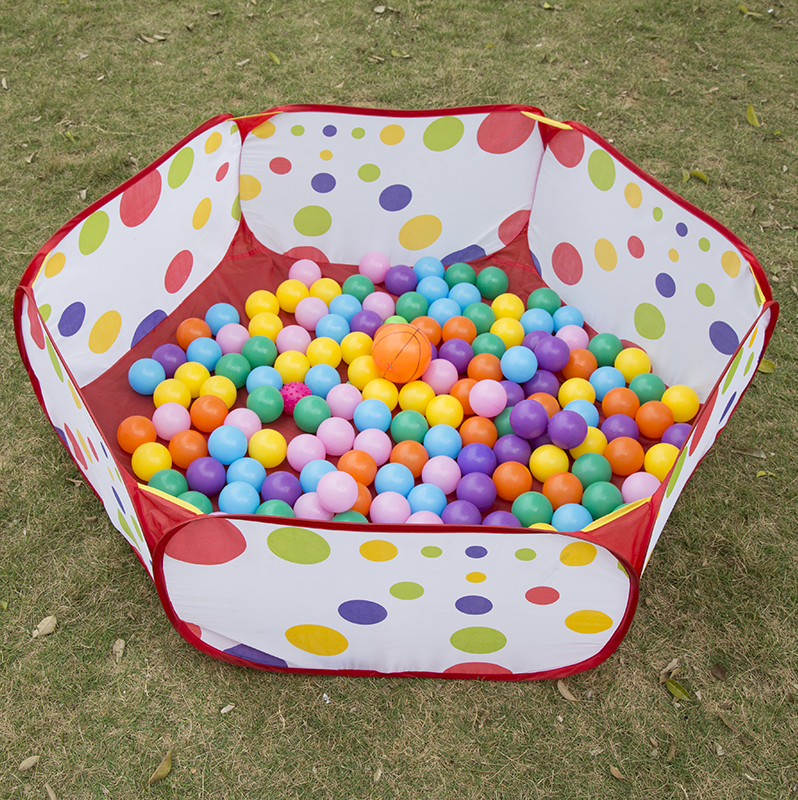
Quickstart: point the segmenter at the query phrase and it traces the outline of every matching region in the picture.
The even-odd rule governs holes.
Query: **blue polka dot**
[[[239,644],[231,648],[224,650],[224,652],[249,661],[271,666],[287,668],[288,664],[285,660],[243,644]]]
[[[111,487],[114,496],[123,514],[126,514],[126,510],[119,496],[114,487]]]
[[[331,137],[335,136],[337,132],[337,128],[333,125],[328,125],[323,128],[323,135],[327,137]]]
[[[404,209],[410,202],[412,198],[412,192],[409,187],[399,184],[395,184],[384,189],[381,193],[379,199],[380,206],[387,211],[398,211]]]
[[[465,551],[465,553],[468,557],[477,559],[482,558],[486,556],[488,551],[485,547],[481,546],[469,546]]]
[[[717,321],[712,323],[709,330],[709,338],[714,348],[724,355],[733,355],[739,344],[739,340],[737,335],[730,325],[722,321]]]
[[[680,221],[676,226],[676,232],[680,237],[684,237],[688,234],[688,229],[686,224]]]
[[[343,603],[338,607],[338,612],[341,617],[351,623],[362,625],[369,625],[376,624],[383,621],[387,616],[387,611],[381,604],[366,600],[351,600]]]
[[[656,288],[660,295],[666,298],[669,298],[674,296],[676,289],[675,281],[668,273],[661,273],[657,275],[655,282]]]
[[[61,336],[68,337],[73,335],[79,331],[85,319],[86,310],[84,304],[80,302],[74,302],[67,307],[63,312],[58,323],[58,330]]]
[[[325,173],[317,173],[311,180],[311,186],[316,192],[323,193],[327,193],[333,190],[336,185],[336,180],[331,174]]]
[[[472,615],[478,615],[485,614],[491,611],[493,607],[492,602],[486,597],[472,595],[460,597],[455,603],[456,609],[462,613]]]
[[[102,440],[100,440],[100,445],[102,449],[104,455],[106,459],[110,457],[109,456],[104,444]]]
[[[442,263],[446,266],[459,262],[470,262],[477,259],[485,257],[487,255],[484,249],[480,245],[472,244],[458,251],[448,254],[441,259]]]
[[[725,418],[733,406],[735,402],[737,395],[736,391],[734,392],[728,402],[719,421],[722,422]]]
[[[541,267],[540,262],[535,253],[530,250],[530,255],[532,259],[533,263],[538,275],[542,275],[542,271]]]
[[[139,342],[149,333],[162,321],[167,318],[167,314],[162,310],[159,309],[152,312],[140,322],[133,335],[131,342],[131,348]]]

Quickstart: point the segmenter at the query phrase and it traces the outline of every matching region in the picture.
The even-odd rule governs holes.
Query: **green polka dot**
[[[52,312],[52,307],[48,304],[44,304],[38,308],[39,313],[41,317],[42,321],[46,323],[50,316]]]
[[[529,548],[521,548],[515,552],[515,556],[518,560],[523,561],[530,561],[536,559],[536,552]]]
[[[84,222],[80,231],[78,244],[80,252],[84,255],[88,255],[96,251],[103,242],[108,232],[110,220],[108,215],[105,211],[99,210],[88,217]]]
[[[302,125],[294,125],[291,129],[292,135],[296,136],[300,136],[304,134],[305,130]]]
[[[60,363],[49,339],[45,339],[46,346],[51,363],[58,378],[62,383],[64,379]]]
[[[144,538],[135,516],[134,515],[131,519],[134,528],[140,540],[144,541]],[[117,475],[121,483],[121,477],[117,470]]]
[[[685,462],[688,450],[684,449],[678,459],[673,469],[666,491],[666,497],[670,496],[678,480],[681,471]]]
[[[296,527],[286,527],[276,529],[270,533],[267,539],[268,547],[276,556],[291,563],[309,565],[321,563],[330,555],[331,550],[327,541],[320,535],[307,529]]]
[[[709,252],[711,244],[707,238],[700,238],[698,244],[699,248],[704,252]]]
[[[617,563],[617,567],[628,579],[628,574],[623,564],[619,561]]]
[[[121,511],[118,510],[118,521],[120,526],[126,535],[131,539],[136,538],[124,517]]]
[[[298,211],[294,217],[294,227],[301,234],[307,236],[321,236],[331,228],[332,220],[330,213],[324,208],[319,206],[311,205],[303,208]]]
[[[170,188],[175,189],[182,185],[188,177],[193,166],[194,158],[194,153],[192,147],[185,147],[176,154],[169,167],[167,178],[167,182]]]
[[[751,353],[744,369],[744,376],[748,374],[754,362],[755,358],[755,354]]]
[[[474,654],[486,654],[495,652],[502,649],[507,643],[506,636],[499,631],[488,627],[468,627],[455,632],[450,638],[451,645],[462,652]]]
[[[726,392],[735,375],[740,363],[743,352],[741,348],[737,353],[729,369],[723,384],[721,392],[722,394]]]
[[[371,182],[375,181],[380,177],[381,171],[375,164],[363,164],[358,170],[358,177],[365,182]]]
[[[700,304],[706,307],[710,307],[714,304],[715,300],[714,292],[710,286],[702,282],[701,284],[697,285],[695,291],[695,295]]]
[[[595,150],[590,156],[588,160],[588,174],[593,184],[601,191],[608,191],[614,184],[616,176],[615,164],[611,156],[603,150]]]
[[[436,546],[426,546],[421,549],[421,553],[424,557],[429,558],[437,558],[441,556],[443,552],[441,548]]]
[[[358,127],[352,130],[351,134],[354,139],[362,139],[365,135],[365,129]]]
[[[652,213],[654,220],[658,222],[662,220],[663,216],[663,212],[661,208],[655,206]]]
[[[237,195],[233,202],[231,209],[231,215],[234,220],[239,221],[241,220],[240,195]]]
[[[390,594],[394,597],[401,600],[413,600],[419,598],[424,594],[424,590],[422,586],[413,582],[399,582],[390,587]]]
[[[643,337],[647,339],[654,340],[661,338],[665,331],[666,326],[664,318],[662,314],[654,305],[647,303],[642,303],[635,309],[634,318],[634,322],[637,332]]]
[[[441,152],[450,149],[460,142],[464,132],[464,124],[459,117],[450,116],[439,118],[428,125],[423,135],[423,143],[430,151]]]

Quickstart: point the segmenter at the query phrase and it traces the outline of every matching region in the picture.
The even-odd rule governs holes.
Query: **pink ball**
[[[310,296],[301,300],[298,304],[295,311],[295,318],[297,323],[308,331],[315,331],[317,324],[322,317],[326,316],[329,312],[327,305],[321,298]]]
[[[406,521],[406,524],[443,524],[442,518],[433,512],[426,510],[422,510],[412,514]]]
[[[244,345],[250,336],[247,328],[238,323],[229,323],[221,327],[215,337],[217,343],[220,347],[223,355],[230,353],[241,353]]]
[[[497,381],[490,379],[485,379],[477,382],[472,388],[469,394],[469,402],[475,414],[489,418],[494,417],[503,411],[507,404],[507,394],[503,386]]]
[[[438,358],[431,361],[427,369],[423,374],[421,380],[425,382],[431,386],[437,395],[444,394],[448,394],[452,387],[457,381],[459,377],[457,369],[453,363],[445,359]]]
[[[371,521],[378,524],[404,524],[411,515],[411,509],[408,500],[402,495],[396,492],[388,491],[378,494],[372,501],[369,512]]]
[[[316,431],[316,436],[323,444],[329,456],[340,456],[352,449],[356,434],[353,426],[345,419],[338,417],[333,417],[323,420]]]
[[[395,314],[395,302],[391,296],[384,292],[377,292],[375,291],[364,298],[361,308],[365,311],[374,311],[384,321]]]
[[[296,502],[293,508],[296,517],[301,519],[322,520],[331,520],[334,515],[322,506],[316,492],[310,492],[300,496]]]
[[[354,411],[357,406],[362,400],[362,394],[353,384],[340,384],[332,387],[325,398],[334,417],[339,417],[345,420],[352,420],[354,415]]]
[[[356,437],[352,449],[362,450],[369,453],[374,459],[378,467],[385,464],[389,459],[393,445],[392,441],[388,434],[376,428],[370,428],[359,433]]]
[[[326,473],[319,481],[316,490],[318,501],[323,508],[334,513],[340,513],[350,510],[358,500],[359,492],[356,480],[349,474],[339,471]]]
[[[285,414],[292,416],[297,403],[303,398],[313,393],[305,383],[293,381],[284,385],[280,390],[284,402],[284,406],[283,410]]]
[[[390,262],[387,256],[378,252],[371,252],[366,254],[360,259],[358,267],[359,273],[371,279],[374,284],[382,283],[391,267]]]
[[[309,259],[300,259],[290,267],[288,275],[289,279],[295,279],[300,281],[310,288],[313,283],[322,277],[322,273],[320,267],[313,261]]]
[[[324,444],[315,435],[304,433],[296,436],[288,442],[286,457],[289,464],[292,468],[298,472],[309,462],[314,460],[325,459],[327,454]]]
[[[248,441],[254,433],[261,430],[263,426],[257,413],[247,408],[239,408],[231,410],[224,420],[223,424],[235,426],[245,434]]]
[[[191,429],[191,418],[189,412],[183,405],[173,402],[167,402],[155,409],[152,418],[153,425],[155,426],[157,436],[165,441],[169,441],[176,433]]]
[[[457,462],[448,456],[438,455],[430,459],[423,465],[421,478],[423,483],[432,484],[440,488],[447,495],[454,492],[462,476],[461,470]]]
[[[556,338],[561,339],[567,343],[570,350],[579,349],[584,349],[588,347],[589,337],[587,333],[582,327],[574,325],[564,325],[556,334]]]
[[[289,325],[282,328],[278,333],[275,340],[278,352],[279,353],[290,351],[298,351],[305,354],[311,341],[310,333],[303,327],[299,325]]]
[[[621,488],[622,498],[625,503],[629,503],[652,496],[660,486],[660,482],[655,476],[645,472],[638,472],[630,475],[624,480]]]

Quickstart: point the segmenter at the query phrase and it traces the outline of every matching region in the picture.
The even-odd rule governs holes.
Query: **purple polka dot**
[[[316,192],[323,193],[327,193],[336,187],[336,181],[334,177],[327,173],[318,173],[311,180],[311,186]]]
[[[331,137],[335,136],[337,132],[337,128],[333,125],[328,125],[323,128],[323,135],[327,137]]]
[[[126,514],[126,510],[119,496],[114,487],[111,487],[114,496],[123,514]]]
[[[396,211],[404,209],[410,202],[412,198],[412,192],[409,187],[401,184],[396,184],[387,187],[381,193],[379,197],[379,203],[382,208],[387,211]]]
[[[106,459],[110,457],[109,456],[104,444],[102,440],[100,440],[100,444],[104,455]]]
[[[493,607],[492,602],[486,597],[472,595],[460,597],[455,603],[456,609],[462,613],[472,615],[478,615],[485,614],[491,611]]]
[[[163,310],[157,309],[149,314],[140,322],[133,335],[131,342],[131,348],[139,342],[149,333],[162,321],[168,316]]]
[[[737,396],[737,392],[734,392],[728,402],[721,416],[719,421],[722,422],[725,418],[734,405]]]
[[[239,644],[231,648],[224,650],[224,652],[249,661],[271,666],[288,668],[287,662],[280,658],[243,644]]]
[[[74,302],[67,307],[63,312],[58,323],[58,330],[61,335],[65,337],[71,336],[79,331],[84,321],[86,312],[84,304],[80,302]]]
[[[468,263],[474,260],[485,257],[487,255],[484,249],[480,245],[472,244],[461,250],[448,254],[441,259],[442,263],[447,266],[460,262]]]
[[[675,293],[676,287],[674,279],[668,273],[661,273],[657,275],[655,282],[656,288],[660,295],[666,298],[672,297]]]
[[[68,443],[66,435],[63,429],[56,427],[55,428],[56,432],[62,440],[64,445],[68,447]]]
[[[539,260],[535,253],[530,250],[530,255],[532,259],[533,263],[538,275],[542,275],[541,265]]]
[[[710,326],[709,333],[710,340],[714,348],[723,354],[728,355],[732,355],[736,350],[739,344],[739,340],[734,330],[727,323],[720,321],[716,321]]]
[[[686,224],[680,221],[676,226],[676,232],[680,237],[684,237],[688,234],[688,229]]]
[[[384,620],[387,616],[387,610],[379,604],[371,601],[363,600],[352,600],[342,603],[338,608],[338,612],[341,617],[351,623],[362,625],[370,625],[378,623]]]
[[[482,546],[469,546],[465,551],[465,553],[468,557],[477,559],[485,557],[487,554],[487,549]]]

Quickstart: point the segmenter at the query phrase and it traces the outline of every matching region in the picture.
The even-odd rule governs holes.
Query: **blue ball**
[[[520,384],[532,379],[537,371],[538,365],[537,359],[533,351],[522,345],[509,347],[501,357],[500,362],[502,373],[507,380]]]
[[[228,484],[236,482],[243,482],[251,484],[259,493],[266,477],[266,471],[262,464],[255,459],[248,457],[243,457],[231,463],[227,470],[226,479]]]
[[[240,323],[240,316],[238,311],[235,307],[228,303],[218,303],[211,306],[206,313],[205,318],[205,322],[210,327],[212,335],[215,336],[222,327],[228,323]]]
[[[309,369],[304,378],[304,382],[308,387],[313,395],[321,397],[325,399],[330,390],[335,386],[341,384],[341,378],[337,370],[331,366],[326,364],[317,364]]]
[[[420,294],[431,304],[436,300],[448,297],[449,289],[448,285],[442,277],[433,276],[429,276],[420,280],[415,291]]]
[[[229,465],[246,455],[248,444],[246,436],[240,429],[232,425],[222,425],[212,431],[208,439],[208,450],[210,455],[224,465]]]
[[[526,310],[522,315],[520,321],[524,329],[525,335],[537,330],[542,330],[548,333],[552,333],[554,329],[554,321],[551,315],[546,310],[537,308]]]
[[[358,430],[361,431],[371,428],[376,428],[383,431],[387,431],[390,426],[392,419],[391,411],[383,401],[376,398],[369,398],[361,402],[355,407],[353,421]]]
[[[441,298],[432,302],[428,310],[427,315],[436,320],[441,327],[450,319],[453,317],[461,315],[462,310],[459,304],[454,300],[450,298]]]
[[[567,403],[563,409],[573,411],[581,415],[590,427],[598,427],[599,421],[599,412],[595,405],[583,399],[578,399]]]
[[[144,395],[152,395],[159,383],[166,379],[166,374],[163,366],[157,360],[150,358],[143,358],[134,362],[129,369],[128,374],[128,380],[132,389],[139,394]]]
[[[566,325],[575,325],[582,328],[584,322],[584,318],[581,312],[573,306],[562,306],[555,311],[553,315],[554,328],[556,332]]]
[[[478,288],[474,284],[463,282],[457,284],[450,289],[448,297],[458,303],[462,313],[468,305],[481,302],[481,294]]]
[[[427,277],[434,277],[443,278],[445,272],[445,268],[442,262],[437,258],[430,256],[423,256],[416,261],[413,268],[420,282]]]
[[[268,385],[280,390],[283,386],[283,381],[281,375],[274,367],[266,366],[260,366],[252,370],[247,377],[246,384],[246,389],[249,394],[260,385]]]
[[[343,315],[330,313],[320,319],[316,325],[315,334],[316,338],[326,337],[332,339],[340,344],[343,339],[350,331],[349,321]],[[340,295],[337,297],[350,297],[357,302],[356,298],[350,295]]]
[[[333,298],[329,305],[329,314],[342,315],[349,324],[353,317],[362,310],[362,304],[354,295],[342,294]]]
[[[614,388],[624,387],[626,384],[625,379],[621,371],[614,367],[608,366],[604,366],[596,369],[590,376],[588,380],[595,390],[597,400],[602,401],[607,393]]]
[[[323,459],[317,459],[307,463],[300,472],[299,481],[302,489],[304,493],[315,492],[319,481],[324,475],[337,469],[329,462]]]
[[[574,532],[583,530],[586,526],[593,522],[592,514],[581,504],[567,503],[555,510],[552,516],[551,524],[558,532]]]
[[[378,470],[374,480],[374,488],[378,494],[389,491],[396,492],[407,497],[415,485],[415,480],[411,471],[407,466],[399,463],[387,463]]]
[[[206,367],[209,371],[213,372],[219,359],[222,357],[222,351],[220,346],[215,340],[208,337],[199,337],[191,342],[187,349],[186,354],[189,361],[197,362]]]
[[[218,495],[218,505],[221,512],[228,514],[254,514],[260,504],[260,496],[252,485],[243,481],[236,481],[226,485]]]
[[[440,516],[447,505],[447,499],[442,489],[433,484],[426,484],[422,483],[413,487],[407,496],[412,513],[423,510],[430,511]]]
[[[443,455],[456,459],[462,447],[462,440],[459,432],[452,426],[443,424],[439,424],[431,427],[424,437],[423,444],[428,453],[430,458],[439,455]]]

